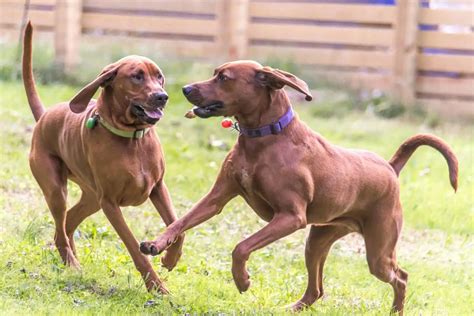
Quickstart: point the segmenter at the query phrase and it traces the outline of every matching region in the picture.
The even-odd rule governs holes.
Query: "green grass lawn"
[[[242,296],[234,286],[230,270],[232,249],[239,241],[265,225],[240,198],[229,203],[222,213],[187,233],[183,257],[174,271],[168,272],[160,267],[158,258],[153,259],[155,266],[173,294],[166,297],[147,293],[125,248],[101,212],[87,219],[76,234],[78,253],[84,270],[75,272],[65,268],[52,244],[54,224],[41,193],[29,170],[27,159],[34,120],[27,105],[22,84],[0,82],[0,132],[2,137],[0,149],[0,287],[0,313],[4,315],[39,314],[216,314],[279,314],[285,312],[281,307],[298,299],[304,291],[306,284],[306,271],[304,265],[304,247],[305,231],[300,231],[253,254],[248,262],[253,286]],[[473,127],[464,125],[444,124],[434,129],[406,119],[385,120],[366,113],[350,113],[341,118],[319,118],[312,115],[317,103],[296,106],[296,110],[309,125],[332,142],[343,146],[370,149],[389,159],[405,138],[419,132],[435,133],[451,144],[460,162],[459,192],[454,194],[449,184],[447,166],[442,156],[431,148],[419,148],[400,175],[405,218],[405,226],[398,249],[400,265],[410,273],[406,309],[408,315],[473,315],[473,205],[474,183],[473,160]],[[210,188],[227,150],[211,146],[212,140],[221,140],[230,148],[237,137],[236,133],[219,127],[220,119],[186,120],[182,116],[189,107],[176,86],[168,88],[171,98],[165,117],[156,127],[164,147],[167,166],[166,180],[178,213],[182,215]],[[325,268],[325,297],[305,313],[324,315],[373,315],[388,314],[392,299],[392,288],[369,274],[365,258],[363,243],[358,235],[350,235],[334,246]],[[150,202],[138,207],[124,209],[125,216],[139,240],[153,238],[165,227]],[[40,95],[47,105],[70,98],[79,88],[58,85],[40,86]],[[78,189],[71,185],[69,206],[78,198]]]

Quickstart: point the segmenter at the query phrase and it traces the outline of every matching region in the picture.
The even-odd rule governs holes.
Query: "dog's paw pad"
[[[150,254],[153,256],[155,256],[159,254],[159,253],[156,247],[154,247],[156,246],[152,244],[149,246]]]
[[[139,248],[142,253],[147,255],[151,254],[151,243],[149,242],[141,242]]]

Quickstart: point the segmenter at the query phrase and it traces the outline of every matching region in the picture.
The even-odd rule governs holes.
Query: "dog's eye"
[[[219,73],[217,77],[217,80],[220,81],[224,81],[228,80],[228,77],[221,73]]]
[[[131,77],[133,80],[138,81],[140,82],[144,80],[144,76],[143,72],[140,71],[140,72],[133,74]]]
[[[158,73],[157,78],[160,82],[161,81],[163,80],[163,75],[160,73]]]

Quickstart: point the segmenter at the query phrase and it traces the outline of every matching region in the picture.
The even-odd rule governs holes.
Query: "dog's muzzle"
[[[224,103],[220,101],[204,102],[203,98],[198,88],[193,85],[187,85],[182,88],[182,91],[187,100],[194,105],[193,111],[195,115],[201,118],[208,118],[214,116],[219,116],[223,114],[221,112],[224,107]]]
[[[164,114],[163,110],[164,110],[165,105],[153,106],[145,105],[137,103],[133,102],[135,103],[132,103],[132,113],[138,118],[149,124],[154,124],[158,122],[163,116]]]
[[[201,118],[208,118],[213,116],[217,116],[222,115],[218,112],[223,109],[224,106],[222,102],[218,102],[205,106],[196,106],[192,109],[195,115]]]

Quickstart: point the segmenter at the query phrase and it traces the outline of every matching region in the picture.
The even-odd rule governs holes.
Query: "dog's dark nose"
[[[169,97],[168,96],[165,92],[160,92],[156,93],[153,93],[151,96],[152,100],[155,102],[162,103],[166,103]]]
[[[186,96],[190,94],[193,89],[194,88],[190,85],[186,85],[188,86],[184,86],[182,89],[184,95]]]

